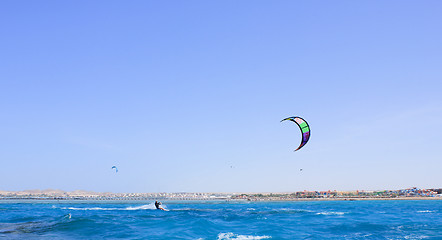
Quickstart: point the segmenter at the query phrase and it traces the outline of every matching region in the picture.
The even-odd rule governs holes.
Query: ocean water
[[[153,203],[145,201],[121,202],[94,202],[38,201],[16,202],[0,200],[0,239],[220,239],[366,239],[442,239],[442,200],[332,201],[292,202],[249,202],[177,201],[163,202],[167,211],[156,210]]]

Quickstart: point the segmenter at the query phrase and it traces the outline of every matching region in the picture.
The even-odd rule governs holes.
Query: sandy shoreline
[[[352,198],[348,197],[346,198],[302,198],[282,199],[267,199],[239,200],[242,201],[253,201],[251,202],[258,201],[362,201],[381,200],[442,200],[442,197],[405,197],[385,198],[376,198],[372,197],[368,198]],[[238,200],[236,199],[234,200],[230,200],[233,201]]]
[[[256,193],[202,192],[150,193],[122,193],[100,192],[77,190],[68,192],[56,189],[13,191],[0,191],[0,201],[9,200],[36,200],[79,201],[152,201],[156,200],[171,201],[221,201],[244,202],[298,201],[346,201],[389,200],[442,200],[442,189],[426,189],[410,188],[399,190],[367,191],[307,191],[287,193]]]

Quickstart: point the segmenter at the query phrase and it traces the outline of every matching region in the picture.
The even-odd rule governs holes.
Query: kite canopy
[[[282,120],[281,121],[289,120],[296,123],[299,127],[302,133],[302,138],[301,143],[297,149],[294,151],[296,151],[302,148],[308,141],[310,137],[310,128],[308,124],[303,118],[299,117],[289,117]]]
[[[116,172],[118,172],[118,170],[116,166],[112,166],[112,169],[115,169]]]

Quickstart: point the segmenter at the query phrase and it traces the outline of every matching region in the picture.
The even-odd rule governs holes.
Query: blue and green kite
[[[302,133],[302,138],[301,143],[297,149],[295,151],[299,150],[300,149],[309,141],[310,135],[310,128],[308,124],[303,118],[299,117],[289,117],[282,120],[281,121],[289,120],[296,123],[299,127]]]

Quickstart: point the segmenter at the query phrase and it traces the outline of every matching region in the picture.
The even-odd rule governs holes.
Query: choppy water
[[[45,202],[37,201],[24,203],[0,201],[0,239],[415,239],[442,239],[442,201],[434,200],[417,200],[413,201],[403,200],[390,200],[388,201],[338,201],[316,202],[209,202],[163,202],[168,211],[156,210],[152,202],[122,202],[118,203],[88,202]]]

